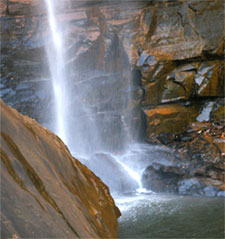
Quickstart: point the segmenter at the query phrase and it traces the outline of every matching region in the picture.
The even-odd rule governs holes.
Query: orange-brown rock
[[[189,59],[200,56],[206,52],[213,54],[222,54],[221,47],[223,44],[223,37],[221,33],[223,32],[223,26],[219,23],[223,18],[222,8],[223,10],[223,1],[219,0],[217,1],[176,1],[178,2],[170,1],[158,1],[153,3],[149,3],[149,6],[143,9],[139,16],[139,30],[134,39],[134,43],[137,48],[141,46],[149,55],[153,55],[162,60],[180,60]]]
[[[185,106],[176,104],[173,104],[169,105],[162,105],[151,109],[145,110],[145,112],[147,119],[147,136],[150,136],[152,134],[157,135],[157,134],[174,132],[172,133],[181,133],[186,128],[190,121],[194,121],[198,113],[198,107],[189,106]]]
[[[220,99],[214,106],[213,108],[210,116],[211,120],[218,121],[222,121],[224,120],[225,112],[225,103],[224,99]]]
[[[143,8],[143,10],[139,13],[137,29],[133,39],[134,48],[137,54],[133,54],[133,60],[136,64],[137,68],[141,71],[141,79],[143,88],[145,92],[142,102],[143,109],[155,107],[156,110],[161,103],[183,102],[187,102],[198,99],[195,103],[202,104],[199,114],[205,106],[205,100],[210,97],[224,97],[224,81],[223,44],[222,25],[218,23],[222,20],[222,16],[223,2],[219,0],[214,2],[200,1],[156,1]],[[184,117],[185,119],[182,124],[178,123],[176,128],[176,123],[173,124],[171,120],[165,114],[165,118],[160,117],[162,128],[158,132],[164,133],[171,132],[178,133],[188,122],[188,117]],[[153,121],[148,116],[147,121],[148,130],[158,124],[159,117]],[[222,112],[222,108],[215,111],[214,118],[221,119],[217,113]],[[176,116],[174,116],[174,122],[178,122]],[[151,130],[146,133],[149,137],[149,133],[155,130]],[[193,121],[192,115],[189,122]],[[170,123],[165,124],[168,119]],[[167,124],[167,128],[162,126]]]
[[[41,126],[34,120],[19,113],[14,109],[5,105],[1,100],[1,212],[1,238],[117,238],[117,219],[120,215],[119,211],[110,195],[108,187],[87,168],[74,158],[71,155],[67,148],[59,138],[47,129]]]
[[[224,86],[224,64],[220,61],[216,60],[218,61],[207,61],[200,64],[196,74],[195,77],[195,81],[197,85],[197,91],[196,95],[200,96],[201,97],[220,97],[224,95],[224,90],[223,92]]]
[[[216,124],[208,123],[192,123],[190,126],[192,130],[191,129],[191,133],[192,143],[190,149],[195,148],[195,151],[199,150],[204,156],[205,154],[207,158],[212,159],[216,161],[220,161],[220,157],[222,159],[225,155],[225,139],[223,134],[224,128],[224,123],[225,122],[221,121]]]
[[[125,117],[133,112],[139,112],[138,115],[133,114],[133,123],[138,117],[138,124],[142,126],[140,114],[144,109],[162,104],[181,103],[192,101],[197,99],[196,103],[201,104],[199,115],[209,97],[215,98],[224,97],[224,38],[223,34],[224,4],[223,0],[209,1],[199,1],[195,0],[179,1],[160,0],[154,1],[127,1],[87,0],[82,1],[70,0],[62,0],[63,4],[61,8],[57,10],[58,21],[70,27],[63,27],[63,34],[66,44],[67,60],[66,65],[72,93],[78,91],[76,82],[85,82],[81,89],[94,88],[93,93],[87,92],[85,100],[93,103],[91,110],[100,108],[96,98],[101,99],[100,111],[106,107]],[[21,112],[35,118],[40,122],[53,120],[46,119],[45,112],[49,112],[54,107],[51,103],[51,91],[49,91],[48,74],[46,54],[44,48],[49,41],[49,33],[45,6],[43,0],[10,0],[1,2],[1,47],[2,53],[1,64],[2,68],[0,81],[1,85],[1,96],[3,100]],[[128,102],[130,97],[131,67],[140,72],[135,80],[143,90],[143,94],[132,92],[132,100],[128,104],[120,102]],[[110,86],[110,92],[113,92],[111,84],[117,79],[115,86],[117,94],[108,93],[108,86],[99,91],[97,86],[92,87],[90,78],[97,73],[102,76],[98,83],[103,82]],[[224,106],[213,110],[210,120],[222,120]],[[187,123],[188,117],[176,126],[170,118],[166,126],[172,125],[175,132],[179,132]],[[113,75],[116,71],[117,75],[106,80],[105,74]],[[77,105],[74,98],[70,105]],[[167,118],[160,118],[164,123]],[[147,123],[152,124],[148,117]],[[191,115],[190,122],[194,121]],[[103,102],[108,102],[104,106]],[[71,115],[76,113],[71,111]],[[106,100],[105,95],[109,96]]]
[[[214,123],[208,122],[198,122],[192,123],[188,126],[187,130],[180,134],[167,133],[158,135],[155,137],[153,142],[162,144],[166,147],[170,148],[175,153],[179,163],[175,167],[161,164],[159,163],[147,168],[143,174],[143,182],[147,187],[152,186],[157,191],[167,191],[178,192],[181,194],[195,195],[216,196],[220,197],[225,195],[224,191],[225,187],[224,178],[225,174],[224,170],[225,160],[225,153],[224,151],[225,147],[224,126],[224,121]]]

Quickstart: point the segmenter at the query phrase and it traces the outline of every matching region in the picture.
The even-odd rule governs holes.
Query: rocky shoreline
[[[203,196],[207,196],[211,197],[218,196],[225,196],[224,192],[225,188],[224,178],[225,174],[224,170],[225,156],[225,148],[224,121],[217,121],[215,122],[198,122],[190,124],[190,125],[186,131],[180,134],[174,134],[170,133],[157,135],[159,136],[149,138],[148,143],[162,145],[172,151],[177,160],[177,166],[168,166],[156,163],[147,168],[143,174],[143,184],[148,188],[158,192],[169,192],[178,193],[182,195]]]

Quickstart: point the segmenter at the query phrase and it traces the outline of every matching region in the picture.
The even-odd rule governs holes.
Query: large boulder
[[[175,166],[166,166],[161,164],[155,163],[148,167],[147,167],[143,173],[142,178],[142,183],[144,187],[151,190],[155,192],[177,192],[177,185],[178,181],[182,174],[182,170]]]
[[[199,122],[190,124],[187,130],[183,133],[175,134],[171,133],[160,134],[152,138],[152,142],[163,144],[166,150],[171,150],[176,157],[176,164],[169,164],[159,160],[158,157],[156,162],[145,169],[142,178],[143,185],[147,188],[159,192],[176,192],[183,195],[206,196],[211,196],[209,197],[217,196],[219,197],[224,196],[225,185],[224,180],[224,165],[225,147],[224,126],[224,122],[218,122]]]
[[[67,148],[59,138],[47,129],[41,126],[34,120],[28,117],[22,115],[12,108],[7,106],[1,101],[1,200],[1,237],[4,238],[99,238],[116,238],[118,226],[117,219],[120,215],[119,209],[115,206],[114,201],[109,192],[108,187],[85,166],[75,159],[71,155]]]

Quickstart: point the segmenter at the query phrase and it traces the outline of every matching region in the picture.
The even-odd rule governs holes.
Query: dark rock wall
[[[49,95],[47,90],[42,90],[42,88],[51,89],[50,82],[46,81],[48,74],[48,68],[46,64],[46,55],[44,46],[46,39],[45,33],[46,31],[46,18],[36,14],[37,11],[33,10],[38,8],[34,1],[3,1],[1,4],[1,98],[10,105],[16,108],[22,113],[30,116],[39,120],[43,117],[44,110],[49,101]]]
[[[94,120],[101,120],[104,129],[100,134],[105,135],[115,135],[115,138],[106,143],[113,145],[130,132],[124,125],[137,129],[131,133],[130,138],[143,137],[146,133],[146,138],[163,133],[179,133],[184,131],[190,122],[209,120],[221,121],[223,117],[224,101],[224,64],[223,13],[224,5],[223,1],[199,1],[195,0],[179,1],[162,1],[128,1],[124,2],[114,1],[65,1],[64,9],[58,9],[58,18],[65,24],[64,35],[67,43],[66,48],[68,62],[66,62],[68,78],[73,96],[71,103],[72,114],[77,115],[76,108],[77,101],[75,93],[82,89],[81,94]],[[35,118],[41,122],[47,122],[52,120],[51,110],[53,104],[45,51],[44,47],[49,41],[49,36],[44,4],[40,1],[27,1],[2,1],[1,6],[1,97],[6,102],[23,113]],[[209,114],[201,116],[201,112],[208,107]],[[116,123],[115,127],[109,127],[112,120]],[[96,112],[101,112],[101,119]],[[146,129],[141,132],[145,125]]]
[[[109,2],[102,4],[101,1],[83,3],[78,1],[65,2],[64,9],[58,9],[58,20],[64,25],[63,34],[66,44],[66,60],[65,64],[67,75],[65,84],[69,85],[71,100],[68,106],[71,110],[71,122],[75,122],[70,128],[78,135],[88,135],[93,130],[81,123],[86,121],[86,117],[90,118],[101,126],[98,131],[103,142],[98,143],[108,150],[121,149],[127,140],[139,137],[139,130],[142,126],[142,114],[139,105],[139,96],[143,91],[137,87],[133,87],[132,80],[131,48],[133,31],[135,26],[133,22],[141,7],[137,4],[125,5],[112,4]],[[40,1],[27,1],[21,2],[9,1],[2,4],[2,15],[1,19],[2,29],[1,62],[2,66],[1,79],[1,96],[4,101],[24,114],[31,116],[46,126],[54,120],[52,112],[53,106],[53,100],[45,47],[49,42],[49,31],[45,12]],[[79,105],[85,104],[87,115]],[[135,95],[137,100],[133,103],[130,98]],[[131,125],[135,125],[136,131],[130,131]],[[76,121],[81,122],[78,128],[76,128]],[[90,143],[91,137],[85,137]]]

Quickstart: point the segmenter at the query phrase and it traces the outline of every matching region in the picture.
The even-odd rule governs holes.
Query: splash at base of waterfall
[[[147,189],[142,187],[143,188],[139,188],[135,191],[137,191],[137,193],[148,193],[152,191],[148,190]]]
[[[135,190],[139,193],[144,193],[148,191],[145,188],[144,189],[141,181],[142,171],[141,172],[137,172],[135,171],[130,168],[125,164],[118,159],[116,157],[116,160],[127,172],[138,184],[139,187]]]
[[[153,192],[143,187],[142,182],[142,175],[144,171],[151,163],[156,157],[149,155],[149,151],[145,151],[145,145],[132,145],[131,149],[129,149],[125,152],[118,154],[114,154],[107,152],[96,152],[90,155],[79,155],[72,151],[72,155],[78,159],[91,170],[99,177],[100,177],[105,184],[110,187],[110,191],[114,194],[128,193],[148,194]],[[148,148],[153,155],[152,149],[148,147]],[[146,153],[149,157],[147,160]],[[144,162],[143,157],[145,160]],[[142,147],[142,149],[139,148]]]
[[[127,193],[149,194],[153,193],[152,191],[147,189],[143,187],[142,182],[142,177],[145,170],[151,165],[155,162],[158,162],[167,165],[173,164],[177,164],[176,158],[174,156],[169,150],[159,146],[152,146],[145,144],[130,144],[126,151],[115,154],[103,151],[99,152],[95,152],[91,154],[83,155],[76,154],[76,152],[72,152],[72,155],[78,159],[97,175],[109,187],[111,192],[116,194]]]

